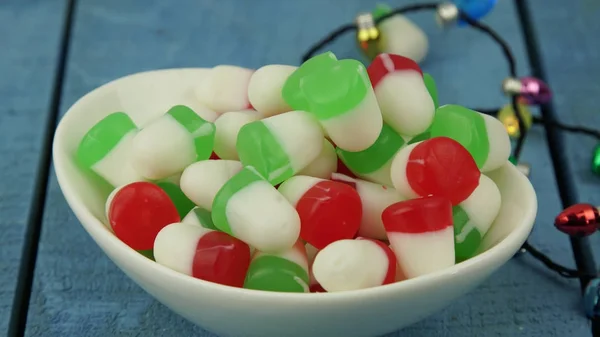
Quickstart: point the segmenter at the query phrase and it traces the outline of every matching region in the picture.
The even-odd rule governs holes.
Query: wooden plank
[[[0,218],[0,257],[0,313],[0,332],[7,329],[15,293],[28,213],[30,211],[39,154],[53,87],[54,72],[57,62],[60,34],[64,19],[65,0],[32,1],[8,0],[0,3],[0,45],[3,49],[0,53],[0,149]]]
[[[301,55],[313,43],[338,25],[351,20],[357,12],[370,9],[372,1],[347,1],[340,9],[338,1],[311,1],[277,2],[264,0],[249,2],[180,1],[176,8],[163,1],[110,1],[82,2],[78,10],[62,111],[89,90],[120,76],[154,68],[215,65],[225,63],[255,68],[270,63],[297,64]],[[105,257],[79,225],[66,204],[54,179],[51,180],[26,336],[106,336],[110,335],[131,336],[188,335],[213,336],[177,316],[151,298],[134,284]],[[554,276],[529,257],[524,256],[511,261],[479,288],[442,312],[403,331],[402,336],[563,336],[582,332],[584,320],[571,304],[578,302],[577,285]],[[415,20],[430,34],[431,52],[423,68],[437,78],[441,103],[457,103],[469,106],[492,107],[507,103],[498,87],[508,72],[501,53],[496,46],[479,33],[461,28],[448,32],[438,32],[431,13],[415,15]],[[534,166],[532,181],[539,195],[538,225],[532,237],[533,242],[552,255],[565,256],[561,261],[568,262],[569,249],[567,240],[552,228],[551,223],[560,206],[542,129],[535,127],[525,148],[524,159]],[[511,1],[501,1],[486,21],[508,40],[517,56],[520,74],[528,74],[520,31]],[[359,57],[351,37],[344,37],[330,48],[340,57]]]
[[[555,110],[560,121],[567,124],[585,126],[600,129],[600,115],[597,99],[600,86],[598,79],[600,75],[600,42],[597,37],[600,32],[600,22],[597,20],[600,14],[600,3],[589,0],[574,1],[567,6],[559,0],[548,0],[543,3],[531,2],[530,6],[537,33],[543,60],[543,65],[546,70],[549,84],[554,94]],[[564,138],[569,160],[567,164],[574,177],[579,201],[600,205],[600,176],[593,174],[590,168],[592,151],[600,142],[592,137],[574,134],[566,134]],[[561,22],[569,24],[556,24]]]

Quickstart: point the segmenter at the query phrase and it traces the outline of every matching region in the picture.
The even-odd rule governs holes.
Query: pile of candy
[[[511,143],[503,125],[499,120],[456,105],[438,106],[435,83],[413,60],[397,55],[379,54],[367,69],[354,59],[339,60],[330,51],[314,57],[298,67],[271,64],[254,71],[232,66],[214,66],[196,92],[199,100],[219,117],[208,121],[186,106],[176,106],[140,130],[125,112],[112,113],[92,127],[83,139],[75,156],[82,169],[114,187],[106,203],[106,218],[114,234],[127,245],[160,264],[193,277],[235,287],[280,292],[333,292],[366,288],[396,282],[444,269],[473,256],[498,213],[501,203],[499,188],[484,173],[500,167],[508,161]]]

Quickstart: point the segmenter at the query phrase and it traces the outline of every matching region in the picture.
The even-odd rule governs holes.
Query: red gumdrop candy
[[[210,231],[201,237],[197,243],[196,252],[193,260],[192,273],[193,277],[225,285],[236,287],[243,287],[245,277],[250,264],[251,257],[249,245],[225,233],[217,231]]]
[[[172,223],[180,222],[180,218],[177,209],[167,193],[155,184],[148,182],[134,182],[123,187],[115,194],[109,207],[108,218],[111,226],[116,236],[126,244],[136,250],[149,250],[153,249],[154,241],[159,231],[164,227]]]
[[[420,196],[434,195],[448,199],[453,205],[457,205],[469,197],[478,185],[481,174],[472,156],[459,142],[447,137],[437,137],[424,141],[414,147],[409,156],[406,169],[407,179],[412,189]]]
[[[453,224],[452,206],[448,200],[441,197],[433,196],[426,197],[397,202],[387,207],[382,213],[382,220],[387,233],[404,233],[417,234],[440,231],[445,229]]]
[[[300,217],[301,223],[300,237],[318,249],[322,249],[332,242],[343,239],[353,239],[357,232],[362,218],[362,204],[359,196],[356,190],[349,186],[343,183],[331,181],[321,181],[309,189],[298,201],[296,205],[296,209]]]

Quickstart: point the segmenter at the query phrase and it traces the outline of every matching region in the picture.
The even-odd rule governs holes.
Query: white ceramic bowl
[[[78,143],[88,129],[107,114],[117,111],[127,112],[140,127],[175,104],[189,104],[193,107],[193,87],[206,75],[206,69],[176,69],[145,72],[118,79],[87,94],[70,108],[59,124],[53,146],[54,161],[57,178],[67,202],[85,229],[113,262],[146,291],[175,312],[206,329],[223,336],[289,337],[376,336],[403,328],[420,320],[447,306],[456,299],[474,288],[515,254],[531,231],[537,209],[536,195],[528,179],[509,163],[488,175],[500,186],[503,202],[499,216],[484,241],[483,253],[451,268],[403,282],[364,290],[337,293],[295,294],[255,291],[228,287],[203,281],[178,273],[147,259],[124,244],[103,224],[106,191],[97,190],[78,170],[73,159]]]

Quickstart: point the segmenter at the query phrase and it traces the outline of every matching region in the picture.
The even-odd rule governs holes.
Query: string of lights
[[[502,37],[491,28],[477,20],[490,11],[492,7],[480,8],[460,8],[452,3],[423,3],[396,8],[376,17],[369,13],[362,13],[357,16],[356,22],[342,25],[313,45],[300,59],[304,62],[344,34],[355,32],[359,46],[365,55],[372,57],[379,52],[376,42],[381,38],[381,32],[377,29],[380,24],[394,16],[422,11],[436,11],[437,22],[444,26],[456,24],[467,25],[491,38],[501,49],[508,66],[508,77],[502,82],[502,89],[509,98],[511,103],[501,108],[485,109],[473,109],[479,112],[497,117],[504,125],[509,135],[515,142],[510,160],[519,167],[522,150],[526,142],[527,134],[532,125],[542,125],[548,128],[556,128],[562,131],[594,137],[599,143],[592,154],[592,171],[600,176],[600,130],[582,126],[567,125],[555,120],[551,120],[532,115],[526,107],[542,105],[550,101],[551,92],[547,85],[540,80],[532,77],[517,77],[516,62],[510,47]],[[560,265],[526,241],[521,251],[529,254],[551,270],[566,278],[586,280],[590,280],[585,292],[584,303],[586,314],[592,321],[592,331],[600,331],[599,319],[600,315],[600,280],[594,275]],[[600,227],[600,216],[598,208],[589,204],[578,204],[567,208],[556,217],[555,224],[556,228],[574,238],[578,238],[594,234]],[[524,173],[529,175],[528,168]]]

